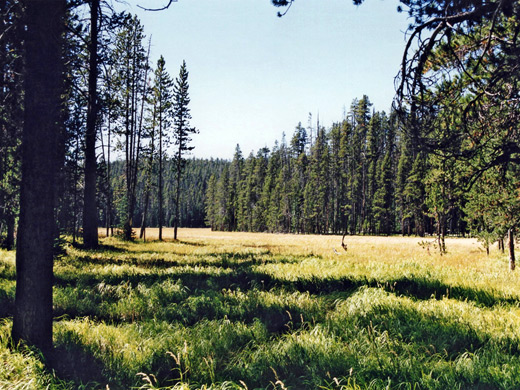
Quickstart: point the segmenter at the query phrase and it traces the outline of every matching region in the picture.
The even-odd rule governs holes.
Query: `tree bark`
[[[96,173],[97,167],[95,150],[96,146],[97,100],[98,56],[98,20],[99,0],[91,0],[91,25],[89,51],[89,69],[88,92],[87,124],[85,138],[85,179],[84,198],[83,221],[83,232],[84,246],[87,248],[94,248],[98,246],[98,234],[97,229],[98,225],[97,216],[96,193]]]
[[[159,112],[159,157],[158,164],[159,162],[158,173],[158,214],[159,236],[158,238],[161,242],[163,239],[162,235],[163,227],[163,144],[163,134],[162,111],[162,97],[159,97],[160,101]]]
[[[28,0],[24,3],[26,7],[25,56],[25,73],[24,122],[22,138],[22,179],[20,193],[20,212],[16,260],[17,280],[12,335],[14,342],[24,341],[39,348],[45,354],[52,351],[52,296],[53,274],[53,249],[56,227],[54,215],[55,205],[55,183],[59,166],[59,160],[62,78],[62,34],[64,26],[66,0]]]
[[[182,153],[180,145],[179,147],[177,158],[176,184],[175,205],[174,231],[174,240],[177,240],[177,234],[179,222],[180,212],[179,208],[180,196],[180,187],[182,168]]]
[[[146,189],[145,191],[144,210],[142,216],[142,220],[141,225],[139,238],[142,239],[146,240],[145,232],[146,228],[146,221],[149,204],[149,189]]]
[[[509,255],[509,259],[510,271],[514,271],[516,266],[515,262],[515,258],[514,237],[514,228],[510,228],[508,231],[508,237]]]

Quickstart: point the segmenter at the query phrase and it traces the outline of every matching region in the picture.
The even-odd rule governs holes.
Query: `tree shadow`
[[[192,326],[203,320],[225,319],[247,323],[259,320],[273,337],[303,328],[315,322],[324,322],[332,307],[310,313],[308,307],[290,302],[268,303],[251,298],[246,304],[229,300],[225,293],[231,291],[244,293],[270,291],[281,294],[296,292],[307,293],[314,298],[341,296],[344,300],[364,286],[382,289],[393,294],[419,300],[440,299],[445,297],[472,302],[479,306],[490,307],[497,305],[519,305],[518,298],[501,296],[499,292],[489,291],[469,286],[454,286],[437,279],[422,277],[400,277],[383,281],[372,278],[353,276],[301,277],[291,280],[262,271],[257,265],[273,263],[299,263],[301,259],[277,257],[259,258],[257,254],[225,252],[190,256],[190,260],[145,259],[134,256],[131,251],[121,250],[130,257],[115,259],[108,257],[93,259],[87,255],[74,259],[80,267],[73,273],[55,275],[55,286],[76,289],[78,296],[87,296],[100,283],[114,287],[125,284],[134,294],[140,294],[138,286],[150,287],[168,281],[177,283],[189,292],[175,296],[164,296],[158,307],[171,306],[171,310],[152,310],[134,315],[121,316],[119,312],[102,312],[100,307],[118,303],[118,297],[104,298],[85,309],[65,306],[54,312],[58,316],[63,315],[67,318],[89,317],[95,320],[115,324],[139,321],[156,320],[181,323],[186,326]],[[473,329],[463,329],[460,324],[429,317],[420,312],[403,308],[394,308],[368,314],[365,327],[374,326],[389,333],[399,331],[404,339],[423,346],[425,350],[434,345],[436,351],[446,351],[447,359],[454,359],[464,351],[475,351],[485,345],[488,336],[479,334]],[[61,376],[80,382],[92,380],[103,383],[104,370],[102,363],[93,361],[91,366],[75,370],[75,366],[81,366],[86,359],[95,360],[78,345],[67,345],[69,352],[63,352],[64,359],[74,363],[61,362],[63,366],[55,370]],[[137,272],[133,269],[126,269],[123,273],[103,274],[94,273],[89,266],[95,264],[110,265],[131,265],[142,269],[147,272]],[[158,272],[148,272],[155,267]]]
[[[14,287],[9,290],[4,289],[0,288],[0,319],[5,318],[12,317],[14,313]]]
[[[403,277],[382,281],[375,279],[351,275],[322,277],[318,276],[304,277],[290,280],[256,269],[257,265],[276,263],[295,264],[301,259],[283,258],[260,259],[249,253],[215,253],[213,254],[199,255],[192,260],[145,259],[137,257],[128,257],[124,259],[103,258],[99,259],[83,256],[74,260],[84,271],[66,273],[55,276],[55,286],[60,287],[91,287],[101,283],[113,285],[128,283],[132,286],[142,285],[149,286],[169,280],[178,281],[190,291],[203,290],[239,289],[246,291],[251,289],[268,290],[276,288],[289,292],[307,292],[314,295],[322,295],[354,291],[362,286],[382,288],[387,291],[420,300],[451,298],[461,300],[467,300],[484,307],[492,307],[496,305],[520,305],[518,297],[500,295],[500,293],[469,286],[454,286],[437,279],[422,277]],[[101,274],[87,271],[90,264],[111,265],[130,265],[140,268],[147,272],[134,272],[130,270],[121,273]],[[149,273],[149,269],[160,269],[158,273]],[[215,272],[217,268],[226,272]]]
[[[208,245],[203,243],[197,242],[193,242],[181,240],[177,240],[177,243],[188,246],[199,247],[205,247]]]
[[[128,251],[124,248],[119,247],[114,245],[103,244],[99,244],[96,248],[85,248],[84,244],[79,242],[78,242],[74,242],[69,244],[76,249],[84,251],[88,253],[101,253],[110,252],[121,253],[126,252]]]
[[[90,353],[80,345],[71,342],[66,344],[60,344],[56,345],[51,353],[47,358],[48,363],[48,367],[55,371],[56,375],[62,380],[71,381],[79,388],[85,389],[116,388],[113,384],[108,381],[104,374],[104,365]]]

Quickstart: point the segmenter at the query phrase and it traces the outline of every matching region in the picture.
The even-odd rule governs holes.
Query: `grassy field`
[[[448,254],[440,256],[428,239],[393,237],[347,237],[348,251],[341,249],[341,237],[232,233],[211,232],[205,229],[180,229],[178,241],[125,243],[113,238],[104,238],[100,250],[86,251],[68,244],[66,254],[55,262],[55,340],[58,358],[54,370],[46,369],[37,353],[21,348],[12,351],[8,346],[15,287],[14,252],[0,252],[0,389],[248,389],[520,389],[520,275],[508,271],[507,257],[493,248],[489,257],[473,239],[447,239]],[[153,239],[157,232],[151,229],[146,236]]]

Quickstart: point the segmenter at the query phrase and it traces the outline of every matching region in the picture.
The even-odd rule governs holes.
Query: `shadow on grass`
[[[176,242],[183,245],[197,247],[204,247],[208,245],[203,243],[198,242],[194,242],[179,240],[176,241]],[[173,240],[172,242],[174,242]]]
[[[59,287],[94,286],[102,282],[106,284],[115,285],[127,283],[134,287],[140,284],[146,286],[170,280],[178,281],[190,291],[205,290],[239,289],[246,291],[251,289],[266,290],[276,288],[291,292],[306,292],[317,295],[332,294],[339,292],[351,292],[363,286],[382,288],[387,291],[417,299],[441,299],[445,297],[471,301],[480,306],[491,307],[498,305],[520,305],[519,298],[503,296],[496,292],[467,286],[453,286],[436,279],[420,277],[411,278],[403,277],[382,282],[364,277],[345,276],[337,277],[332,276],[326,277],[313,276],[290,280],[277,277],[254,268],[259,264],[278,263],[299,263],[301,259],[282,258],[258,259],[252,254],[217,253],[198,257],[197,259],[188,261],[156,259],[147,260],[138,258],[114,259],[92,259],[87,256],[73,260],[79,265],[85,265],[85,271],[55,275],[55,285]],[[117,265],[131,265],[147,270],[141,273],[127,272],[110,274],[98,274],[88,271],[88,264]],[[145,272],[157,267],[161,272],[153,273]]]
[[[162,270],[181,268],[192,268],[209,267],[226,269],[249,270],[256,265],[277,263],[278,264],[292,264],[299,263],[301,259],[284,258],[258,259],[254,254],[243,254],[219,253],[210,256],[206,255],[192,256],[187,260],[168,260],[160,258],[146,259],[128,256],[123,259],[106,258],[96,259],[86,256],[76,257],[68,262],[75,265],[76,268],[87,267],[90,265],[108,266],[113,265],[121,266],[126,265],[134,266],[148,270],[156,268]],[[87,272],[79,271],[79,274],[71,278],[67,278],[62,275],[56,275],[56,284],[74,284],[79,280],[86,280],[83,276],[91,275],[94,284],[98,278],[105,280],[106,276],[96,276]],[[148,278],[145,276],[141,276],[144,283]],[[173,271],[171,276],[176,277]],[[122,277],[127,280],[126,276]],[[161,271],[158,275],[162,275]]]
[[[6,318],[12,317],[14,314],[14,299],[11,299],[0,297],[0,320]]]
[[[312,345],[302,345],[295,349],[297,359],[289,353],[261,367],[257,362],[247,362],[250,372],[263,368],[263,375],[268,376],[271,366],[288,388],[309,389],[319,387],[310,385],[312,377],[325,379],[330,371],[341,381],[355,378],[360,384],[359,388],[374,388],[413,389],[418,388],[452,389],[497,389],[501,388],[518,389],[520,379],[514,377],[505,381],[499,376],[488,376],[488,371],[498,370],[510,364],[512,356],[517,355],[519,350],[517,338],[513,335],[508,337],[484,332],[479,326],[460,323],[458,315],[433,312],[423,312],[393,299],[389,301],[376,297],[370,309],[358,311],[347,310],[333,314],[327,329],[340,340],[336,350],[315,350]],[[348,349],[342,354],[340,345],[355,344],[360,348],[353,353]],[[260,386],[265,384],[258,381],[258,377],[243,377],[244,381]],[[468,361],[467,369],[457,363]],[[459,368],[446,370],[446,366]],[[331,360],[329,354],[335,356]],[[332,386],[327,389],[337,388]]]
[[[68,343],[66,344],[60,344],[55,347],[49,359],[49,367],[52,368],[60,379],[73,382],[79,388],[86,389],[117,388],[107,380],[104,374],[104,365],[99,361],[90,353],[85,350],[82,346],[74,343]]]
[[[388,291],[413,298],[422,300],[433,299],[439,300],[445,298],[450,298],[463,301],[467,300],[483,307],[492,307],[496,305],[509,305],[520,306],[520,301],[518,298],[501,296],[495,293],[485,290],[477,288],[462,286],[454,286],[444,283],[440,280],[418,277],[412,279],[404,277],[389,281],[381,284],[377,282],[376,286],[381,287]]]
[[[76,249],[78,249],[84,251],[88,253],[100,253],[111,252],[120,253],[127,252],[127,250],[113,245],[99,244],[97,248],[91,249],[86,249],[83,244],[84,243],[76,242],[74,243],[70,243],[70,245]]]
[[[10,317],[12,317],[14,313],[14,287],[6,291],[0,287],[0,319]]]
[[[275,296],[293,293],[307,293],[314,298],[323,297],[330,301],[327,297],[340,295],[343,300],[363,286],[381,288],[389,292],[414,299],[442,299],[444,295],[455,299],[471,301],[481,306],[491,307],[497,304],[518,305],[518,299],[498,297],[489,292],[471,288],[453,287],[436,280],[402,278],[380,284],[377,280],[346,278],[310,278],[293,281],[283,280],[266,273],[253,270],[247,264],[222,274],[212,273],[208,270],[191,268],[181,270],[176,274],[118,275],[109,275],[101,278],[97,275],[81,276],[74,288],[66,281],[61,282],[78,293],[70,305],[65,302],[60,309],[56,311],[56,315],[66,315],[72,318],[88,316],[94,319],[115,323],[154,319],[169,321],[177,321],[189,326],[203,319],[214,319],[227,318],[238,321],[251,322],[256,318],[262,322],[270,332],[277,333],[300,327],[307,321],[321,321],[329,308],[309,311],[309,307],[294,305],[289,302],[282,304],[267,304],[253,297],[262,291],[272,291]],[[93,287],[100,283],[116,288],[123,286],[132,292],[132,298],[128,300],[126,309],[121,309],[121,297],[117,296],[98,298],[92,295]],[[226,298],[226,291],[239,291],[246,296],[243,301]],[[172,281],[180,286],[173,291],[163,288],[162,283]],[[150,308],[149,303],[153,301],[155,306]],[[100,310],[101,305],[105,311]]]
[[[416,350],[425,353],[425,358],[435,355],[444,360],[454,360],[467,351],[474,353],[483,348],[497,349],[506,355],[517,354],[520,350],[516,335],[494,334],[485,331],[477,324],[472,324],[461,322],[460,316],[457,312],[429,310],[422,311],[411,305],[398,303],[394,300],[387,301],[383,298],[380,302],[377,298],[374,304],[360,315],[353,314],[350,312],[334,313],[331,322],[333,331],[339,335],[345,334],[344,328],[368,329],[371,333],[379,335],[387,332],[391,339],[395,339],[404,344],[413,345]]]
[[[71,273],[57,273],[55,286],[77,291],[79,299],[94,299],[87,305],[76,305],[72,298],[68,303],[64,301],[54,313],[68,318],[85,317],[114,324],[154,320],[179,323],[188,327],[205,320],[228,319],[232,321],[248,323],[259,320],[274,337],[325,322],[334,305],[319,305],[331,300],[330,295],[346,298],[364,286],[380,288],[390,293],[419,300],[450,298],[469,301],[484,307],[499,305],[519,305],[518,299],[501,295],[496,291],[467,286],[453,286],[436,279],[421,277],[410,278],[402,277],[383,281],[356,276],[302,277],[290,280],[264,272],[255,266],[270,263],[299,263],[303,258],[281,258],[277,256],[247,253],[215,253],[188,256],[186,260],[144,259],[129,250],[127,258],[113,259],[107,258],[93,259],[86,253],[84,257],[66,260],[79,266]],[[356,316],[357,326],[364,330],[373,329],[380,333],[386,331],[397,340],[416,345],[426,363],[435,353],[442,360],[454,360],[466,352],[475,352],[485,347],[492,336],[480,333],[455,321],[449,321],[439,316],[429,316],[416,310],[402,307],[384,306],[375,309],[364,317]],[[81,367],[84,361],[93,358],[80,347],[67,344],[68,352],[63,352],[64,359],[73,363],[56,370],[61,377],[80,382],[87,380],[103,383],[103,368],[98,361],[75,372],[75,367]],[[316,303],[298,303],[297,299],[266,302],[260,295],[264,290],[280,296],[292,293],[307,293]],[[278,374],[294,378],[293,388],[312,388],[303,386],[300,377],[294,377],[294,372],[300,372],[302,365],[295,366],[281,360],[274,368]],[[384,373],[385,377],[392,376],[398,381],[406,381],[406,367],[375,368],[372,374],[376,375]],[[129,296],[97,296],[97,286],[102,283],[117,289],[120,285],[128,289]],[[102,275],[91,268],[95,265],[131,265],[142,269],[124,268],[123,274],[110,271]],[[168,377],[168,365],[159,362],[152,371],[162,377]],[[503,339],[504,347],[516,354],[518,350],[513,339]],[[169,281],[179,285],[170,291],[160,285]],[[301,378],[312,371],[313,367],[301,371]],[[467,378],[469,388],[476,383]],[[237,298],[239,292],[246,295],[244,299]],[[348,324],[353,320],[346,318],[341,321]],[[243,371],[236,380],[245,378]],[[348,365],[341,363],[337,371]],[[159,292],[149,291],[156,287]],[[229,292],[237,292],[236,297]]]

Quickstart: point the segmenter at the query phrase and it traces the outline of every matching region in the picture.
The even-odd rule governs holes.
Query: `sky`
[[[311,112],[314,127],[319,116],[320,124],[327,128],[343,119],[354,99],[367,95],[376,110],[388,112],[395,93],[394,82],[405,45],[405,32],[409,21],[405,13],[397,13],[397,0],[367,0],[360,6],[354,6],[351,0],[296,0],[287,14],[281,18],[277,17],[278,8],[273,7],[270,0],[179,0],[173,3],[168,10],[157,12],[143,11],[137,6],[158,7],[165,5],[168,0],[130,0],[125,7],[127,11],[138,15],[151,42],[151,59],[154,66],[160,55],[164,55],[167,70],[173,78],[178,76],[180,66],[185,59],[189,73],[192,123],[201,133],[193,136],[193,157],[232,159],[237,143],[245,157],[265,146],[272,149],[276,140],[281,141],[283,132],[289,141],[299,121],[307,128]]]

